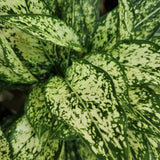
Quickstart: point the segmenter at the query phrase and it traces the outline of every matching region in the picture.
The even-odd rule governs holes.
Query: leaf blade
[[[15,16],[3,16],[3,19],[7,21],[7,22],[15,25],[19,28],[32,35],[40,39],[45,41],[49,41],[54,43],[58,45],[72,48],[77,51],[83,51],[83,47],[82,49],[79,39],[79,38],[72,29],[73,28],[68,27],[63,21],[57,19],[50,16],[38,15],[25,15],[17,16],[19,15]]]

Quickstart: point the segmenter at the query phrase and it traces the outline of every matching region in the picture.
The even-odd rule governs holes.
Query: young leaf
[[[50,79],[46,87],[46,99],[47,103],[51,110],[52,114],[60,118],[66,123],[74,129],[90,146],[92,150],[100,159],[111,158],[119,157],[123,159],[125,153],[124,151],[126,147],[124,131],[125,122],[124,121],[124,114],[117,100],[113,86],[112,80],[110,78],[105,72],[93,66],[84,60],[80,60],[73,63],[71,67],[67,69],[65,80],[63,78],[56,76]]]
[[[92,38],[91,37],[92,45],[92,50],[97,50],[106,51],[114,46],[119,38],[119,34],[118,27],[119,23],[118,12],[118,8],[115,8],[104,16],[101,21],[97,24],[97,27]]]
[[[13,26],[8,26],[5,24],[2,29],[4,35],[8,41],[9,45],[11,46],[15,53],[21,61],[31,73],[37,77],[49,72],[51,69],[53,65],[50,61],[50,60],[47,56],[53,52],[53,45],[49,43],[45,44],[42,44],[42,42],[33,36],[30,35],[23,32],[17,28]],[[52,61],[56,61],[56,57],[55,59]]]
[[[130,1],[131,0],[119,0],[119,9],[118,7],[119,13],[119,30],[120,38],[121,40],[126,39],[132,38],[130,37],[133,35],[134,19],[134,14],[132,5]]]
[[[150,83],[150,84],[159,86],[160,84],[160,69],[159,71],[160,65],[160,52],[158,51],[159,47],[156,45],[152,43],[145,41],[135,40],[133,41],[124,41],[119,44],[113,49],[111,53],[115,59],[116,58],[119,61],[122,66],[124,66],[125,72],[127,76],[129,83],[129,85],[135,84],[139,84]]]
[[[17,120],[12,130],[12,131],[10,139],[10,143],[13,149],[13,159],[19,160],[24,159],[37,159],[35,160],[44,159],[53,159],[59,155],[59,150],[61,150],[61,141],[50,139],[48,136],[48,141],[42,141],[47,139],[44,134],[44,139],[41,139],[41,141],[40,141],[34,132],[33,128],[30,125],[26,117],[24,116],[23,116]]]
[[[88,1],[83,0],[79,1],[80,0],[69,0],[63,2],[62,14],[62,18],[66,23],[74,28],[79,35],[83,44],[83,45],[87,45],[87,41],[90,37],[92,34],[94,30],[97,19],[98,21],[99,16],[98,3],[100,1],[96,0],[86,0]]]
[[[0,128],[0,159],[10,160],[10,149],[9,144],[5,136],[4,135],[2,129],[1,131],[1,126]]]
[[[10,84],[31,84],[36,82],[37,81],[35,77],[25,68],[12,49],[5,38],[1,33],[0,36],[0,73],[1,77],[0,80],[3,81],[8,82]]]
[[[79,38],[73,30],[69,27],[62,21],[57,19],[50,16],[40,15],[19,15],[15,16],[3,16],[2,18],[9,23],[15,25],[22,30],[40,39],[45,41],[49,41],[54,43],[58,45],[67,47],[72,48],[77,51],[83,51],[83,49],[81,46]]]
[[[135,1],[133,4],[135,12],[135,37],[133,38],[140,39],[150,39],[157,29],[159,27],[160,23],[159,24],[160,20],[160,1],[158,0],[138,0],[140,1]]]

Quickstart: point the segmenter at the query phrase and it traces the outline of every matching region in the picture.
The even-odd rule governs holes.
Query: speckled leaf
[[[119,38],[118,39],[119,35],[118,27],[119,23],[118,12],[118,8],[116,8],[114,9],[108,13],[103,17],[102,16],[102,20],[98,23],[97,28],[95,31],[93,36],[91,40],[92,42],[92,50],[97,50],[106,51],[114,46]]]
[[[85,139],[85,140],[90,146],[93,151],[98,157],[102,159],[107,158],[113,158],[118,157],[123,159],[125,153],[124,151],[126,146],[124,132],[124,128],[125,124],[124,119],[124,114],[121,107],[118,102],[115,93],[112,80],[104,71],[93,66],[89,63],[83,60],[81,60],[73,63],[71,67],[67,69],[65,80],[63,78],[56,76],[50,79],[46,87],[46,99],[47,103],[50,108],[52,113],[61,119],[75,130],[79,135]]]
[[[76,0],[69,0],[63,2],[62,14],[62,18],[65,22],[73,27],[79,35],[82,43],[84,45],[88,44],[87,43],[88,37],[89,39],[92,34],[96,23],[96,21],[99,17],[99,15],[98,4],[99,0],[80,0],[82,1]]]
[[[136,117],[135,121],[138,121],[131,127],[138,131],[142,132],[142,131],[147,133],[156,135],[160,137],[160,102],[158,99],[157,95],[151,89],[137,86],[133,86],[135,87],[130,87],[129,90],[130,103],[133,110],[137,117]],[[132,119],[133,114],[130,114],[129,117],[131,116]]]
[[[47,56],[48,55],[53,52],[53,45],[49,43],[44,44],[43,45],[41,41],[37,39],[33,36],[29,35],[15,27],[10,25],[10,26],[5,24],[2,30],[4,35],[8,41],[9,44],[13,49],[15,53],[21,61],[31,73],[37,77],[49,72],[51,69],[53,65],[50,61]],[[54,61],[56,60],[55,58]]]
[[[53,118],[50,112],[45,103],[44,94],[44,87],[45,83],[39,83],[33,88],[29,95],[27,100],[25,109],[26,115],[30,123],[34,129],[39,138],[41,138],[41,137],[44,132],[48,132],[49,133],[51,128],[54,123],[55,120]]]
[[[149,157],[153,157],[150,159],[159,159],[158,153],[159,155],[160,153],[160,126],[160,102],[158,99],[157,95],[150,89],[144,88],[145,87],[133,86],[135,87],[130,87],[129,92],[130,98],[130,102],[131,106],[134,111],[134,114],[130,112],[127,113],[128,119],[128,130],[127,135],[130,149],[134,158],[137,159],[143,160],[144,159],[149,159]]]
[[[51,16],[37,15],[20,15],[18,16],[3,16],[3,19],[19,28],[24,31],[40,39],[45,41],[49,41],[54,43],[58,45],[67,47],[72,48],[77,51],[83,51],[83,49],[81,46],[79,38],[76,34],[73,29],[69,27],[62,21]]]
[[[25,0],[1,0],[0,3],[0,15],[12,14],[15,13],[19,14],[24,13],[24,14],[28,12],[27,11]]]
[[[25,109],[26,115],[31,125],[34,129],[39,139],[41,139],[41,136],[42,138],[44,133],[47,139],[48,137],[46,136],[50,134],[52,135],[52,139],[65,140],[69,139],[73,139],[77,136],[75,132],[74,132],[67,126],[60,121],[57,120],[51,113],[45,102],[44,91],[45,82],[36,85],[32,90],[29,95],[28,100],[27,100]]]
[[[3,131],[1,130],[1,126],[0,129],[0,159],[2,160],[2,159],[6,160],[10,160],[10,149],[9,144],[5,136],[4,135]]]
[[[12,49],[5,38],[1,33],[0,36],[0,76],[1,74],[0,80],[3,81],[8,82],[10,84],[31,84],[36,82],[37,81],[29,71],[25,68]]]
[[[135,38],[138,39],[149,39],[154,34],[157,29],[157,28],[160,24],[160,1],[158,0],[138,0],[140,1],[135,1],[133,7],[134,5],[135,15]]]
[[[39,140],[35,133],[34,132],[33,128],[30,125],[26,117],[24,116],[22,116],[16,123],[13,128],[12,131],[10,139],[10,142],[12,146],[13,150],[13,159],[20,160],[25,159],[23,160],[34,159],[38,160],[40,159],[45,160],[46,158],[53,159],[59,155],[59,150],[61,150],[61,142],[56,140],[50,139],[48,136],[48,140],[46,143],[42,140],[46,140],[46,138]]]
[[[124,41],[117,45],[118,46],[114,48],[112,52],[113,57],[115,57],[119,61],[122,66],[124,66],[124,70],[128,78],[129,83],[130,85],[135,84],[139,84],[150,83],[150,84],[159,86],[160,84],[160,62],[160,52],[158,51],[159,47],[156,45],[147,41],[143,41],[137,40],[138,41],[133,40],[135,41]]]
[[[41,0],[26,0],[28,1],[22,0],[1,0],[0,3],[0,15],[13,14],[24,14],[28,13],[39,14],[50,14],[50,10],[49,11],[48,5],[47,7],[45,1]],[[56,3],[52,1],[52,3],[50,3],[51,7],[52,7],[52,11],[51,13],[54,13],[55,11]]]
[[[134,13],[131,1],[129,0],[119,0],[119,9],[118,7],[119,13],[119,30],[120,38],[121,40],[126,39],[127,39],[131,38],[133,34],[134,20]]]
[[[92,64],[106,71],[111,77],[112,78],[115,85],[115,89],[118,97],[121,103],[122,104],[126,102],[127,104],[128,98],[128,89],[127,84],[128,84],[126,75],[125,74],[123,70],[123,66],[120,65],[117,60],[112,57],[109,53],[105,52],[92,52],[90,53],[84,57],[84,58]]]

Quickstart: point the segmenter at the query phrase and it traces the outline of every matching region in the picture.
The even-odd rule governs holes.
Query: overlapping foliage
[[[12,125],[7,128],[0,127],[0,159],[10,159],[19,160],[24,159],[61,160],[115,160],[141,160],[160,159],[160,42],[159,38],[160,16],[160,4],[159,0],[119,0],[118,6],[100,18],[98,8],[99,0],[70,0],[66,1],[60,0],[0,0],[0,88],[18,88],[25,85],[32,85],[32,89],[29,94],[28,98],[24,107],[25,113],[21,116]]]

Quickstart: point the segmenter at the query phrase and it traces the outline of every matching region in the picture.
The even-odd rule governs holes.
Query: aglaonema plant
[[[5,129],[2,124],[0,131],[0,159],[8,160],[12,159],[17,160],[25,159],[30,160],[34,159],[39,160],[131,160],[156,160],[160,159],[160,48],[159,30],[160,24],[160,0],[119,0],[117,7],[100,18],[98,8],[99,0],[70,0],[66,1],[60,0],[0,0],[0,88],[20,88],[23,86],[32,86],[32,90],[29,92],[27,100],[24,107],[24,114],[18,117],[18,119]]]

